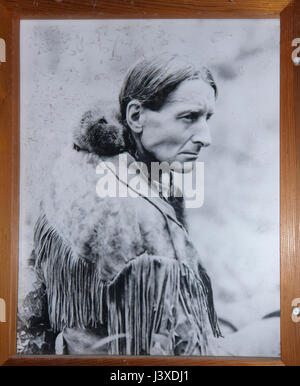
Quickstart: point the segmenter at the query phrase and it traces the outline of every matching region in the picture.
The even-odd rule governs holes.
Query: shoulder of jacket
[[[102,229],[103,234],[109,232],[108,225],[113,228],[113,222],[118,223],[126,221],[130,218],[135,210],[135,204],[132,199],[127,197],[119,199],[112,197],[100,197],[97,192],[96,189],[100,176],[96,172],[97,167],[101,161],[108,162],[113,158],[110,157],[101,158],[97,155],[85,152],[77,152],[71,148],[65,150],[57,160],[49,177],[48,187],[43,202],[43,210],[49,222],[58,232],[65,239],[73,244],[80,245],[90,238],[91,234],[97,229]],[[112,173],[110,178],[117,179]]]

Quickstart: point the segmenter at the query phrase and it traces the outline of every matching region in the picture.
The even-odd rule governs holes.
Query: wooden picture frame
[[[300,66],[296,66],[292,60],[292,41],[300,35],[300,1],[280,0],[267,1],[263,0],[191,0],[187,2],[180,0],[162,0],[158,1],[146,0],[125,1],[119,0],[41,0],[33,2],[29,0],[0,0],[0,37],[5,42],[6,50],[5,60],[0,65],[0,179],[0,298],[5,300],[5,321],[0,321],[0,365],[107,365],[121,366],[126,365],[185,365],[300,365],[300,322],[300,318],[292,318],[292,309],[297,305],[295,299],[300,298],[300,258],[299,235],[300,191],[300,110],[297,106],[300,102]],[[20,19],[69,19],[89,18],[110,19],[125,18],[280,18],[281,25],[280,56],[280,242],[281,268],[281,358],[209,357],[121,357],[63,356],[24,356],[16,355],[16,326],[17,304],[19,200],[19,128],[20,118],[19,85],[20,81],[19,34]]]

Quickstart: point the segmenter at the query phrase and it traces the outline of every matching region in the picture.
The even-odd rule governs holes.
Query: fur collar
[[[115,109],[110,106],[106,106],[105,112],[103,107],[99,107],[93,108],[84,113],[79,123],[75,128],[73,137],[74,143],[74,148],[77,150],[84,150],[102,156],[110,156],[122,153],[125,151],[129,151],[127,138],[128,136],[126,128],[122,125]]]

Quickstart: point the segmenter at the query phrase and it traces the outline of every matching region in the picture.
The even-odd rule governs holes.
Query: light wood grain
[[[0,37],[4,39],[6,43],[6,62],[0,64],[0,297],[4,299],[6,303],[6,323],[0,323],[0,363],[6,360],[9,354],[9,334],[11,326],[11,282],[10,277],[12,270],[11,258],[12,254],[11,243],[11,214],[12,192],[13,183],[12,178],[12,139],[11,130],[12,126],[11,122],[12,112],[12,78],[11,56],[10,51],[12,43],[12,27],[10,15],[0,4]],[[16,296],[16,292],[12,295]]]
[[[281,167],[280,171],[281,195],[281,296],[281,347],[283,362],[288,365],[300,365],[300,323],[294,323],[291,318],[292,310],[291,303],[293,298],[300,298],[300,266],[299,233],[300,187],[300,73],[300,67],[294,65],[291,59],[292,50],[295,49],[291,45],[293,39],[300,36],[300,24],[297,20],[300,16],[299,2],[292,7],[285,9],[281,17],[281,70],[280,74],[281,94],[280,122],[281,130],[280,146],[281,154]]]
[[[251,366],[283,366],[284,364],[280,359],[264,358],[244,358],[232,357],[212,358],[206,357],[201,358],[191,357],[147,357],[96,357],[62,356],[58,357],[48,356],[33,356],[29,357],[23,356],[12,356],[6,364],[7,365],[27,366],[33,364],[39,366],[113,366],[167,366]]]
[[[272,1],[260,0],[170,0],[63,0],[59,2],[47,0],[40,0],[36,1],[28,0],[2,0],[8,9],[22,18],[36,18],[63,17],[67,18],[75,16],[97,18],[163,18],[197,18],[201,17],[214,18],[239,17],[237,18],[262,17],[279,17],[279,13],[289,4],[290,0],[276,0]]]

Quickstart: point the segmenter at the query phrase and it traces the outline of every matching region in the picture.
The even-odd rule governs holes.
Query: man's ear
[[[126,111],[126,117],[128,126],[130,127],[132,131],[138,134],[142,132],[142,116],[141,118],[142,107],[141,103],[137,100],[133,100],[128,103]]]

